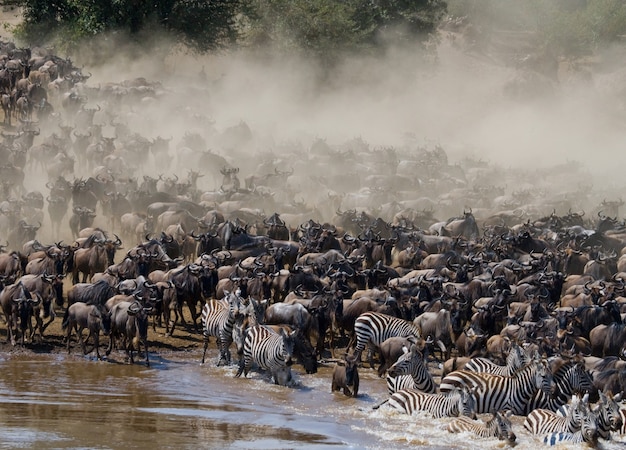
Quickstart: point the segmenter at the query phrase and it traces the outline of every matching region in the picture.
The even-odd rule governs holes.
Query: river
[[[218,448],[267,449],[315,448],[422,449],[500,449],[508,446],[494,439],[482,439],[466,434],[454,435],[444,430],[449,419],[433,420],[424,415],[410,417],[382,408],[375,411],[370,407],[386,397],[386,383],[371,370],[361,369],[361,395],[355,399],[330,391],[332,364],[322,366],[316,375],[306,375],[300,366],[295,366],[296,381],[293,387],[274,386],[262,373],[252,372],[245,378],[233,378],[237,367],[215,367],[215,352],[208,364],[199,365],[200,354],[193,352],[151,353],[151,368],[139,363],[132,366],[110,361],[99,361],[75,355],[19,352],[0,354],[0,448],[72,449],[165,448],[179,449]],[[534,449],[541,445],[540,440],[527,434],[522,427],[523,418],[517,417],[513,421],[519,449]],[[625,448],[626,438],[602,445],[607,449]]]

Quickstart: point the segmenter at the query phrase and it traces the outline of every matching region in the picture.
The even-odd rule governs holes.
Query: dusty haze
[[[347,58],[329,78],[320,84],[320,69],[309,60],[294,58],[290,60],[252,56],[244,51],[204,57],[176,54],[166,58],[124,57],[103,67],[86,66],[94,75],[89,83],[93,85],[140,76],[159,81],[177,94],[166,96],[170,104],[149,109],[142,118],[161,134],[179,134],[196,126],[173,112],[181,108],[205,115],[212,120],[217,132],[245,120],[255,136],[250,151],[271,151],[280,143],[298,141],[306,148],[314,138],[324,138],[332,146],[359,137],[374,147],[439,142],[453,158],[477,157],[505,167],[551,165],[576,160],[596,171],[605,168],[607,159],[623,163],[625,69],[614,64],[620,49],[610,49],[583,66],[583,71],[573,71],[562,61],[558,81],[532,72],[518,64],[505,63],[476,48],[468,52],[451,33],[444,32],[434,61],[411,49],[389,50],[384,58]],[[203,65],[208,81],[202,84],[197,77]],[[521,60],[525,55],[513,55]]]
[[[335,166],[332,160],[321,170],[313,169],[292,156],[283,157],[284,150],[307,152],[315,140],[322,139],[333,148],[355,149],[354,142],[367,144],[370,149],[394,147],[410,154],[420,148],[431,148],[438,143],[446,150],[451,164],[481,159],[498,171],[525,170],[521,180],[499,179],[492,184],[506,186],[508,193],[550,180],[551,172],[534,175],[537,168],[559,166],[561,189],[571,191],[594,189],[597,193],[588,207],[595,207],[600,199],[625,197],[621,171],[625,160],[626,66],[620,66],[625,50],[617,46],[602,51],[593,58],[578,61],[576,69],[562,60],[554,77],[544,75],[527,63],[533,56],[526,47],[508,43],[510,54],[494,51],[493,43],[480,49],[461,28],[443,28],[434,55],[425,55],[417,48],[389,48],[382,57],[347,57],[326,77],[311,59],[269,57],[270,52],[232,51],[206,56],[191,55],[183,51],[162,55],[119,45],[119,37],[108,37],[71,57],[75,63],[93,74],[87,85],[98,86],[139,77],[162,83],[155,97],[116,111],[121,121],[148,138],[173,136],[170,152],[173,163],[167,167],[146,166],[137,174],[187,174],[175,151],[186,132],[197,132],[205,138],[208,148],[226,158],[234,166],[241,168],[240,179],[269,172],[261,164],[271,159],[270,169],[294,170],[303,177],[288,195],[320,204],[329,191],[307,183],[310,176],[344,176],[345,166]],[[228,129],[243,122],[248,125],[253,135],[251,140],[225,138]],[[217,189],[223,179],[213,173],[201,179],[198,187],[206,190]],[[106,98],[88,102],[88,106],[103,105],[103,111],[96,114],[95,122],[109,123]],[[579,163],[580,171],[569,178],[564,170],[572,163]],[[113,47],[118,53],[112,61],[100,57]],[[113,136],[114,130],[108,125],[103,134]],[[331,189],[345,193],[340,185]],[[204,66],[205,80],[199,74]],[[354,171],[358,173],[357,158]]]

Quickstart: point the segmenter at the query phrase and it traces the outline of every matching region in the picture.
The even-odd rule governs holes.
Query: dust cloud
[[[204,149],[223,157],[228,164],[240,168],[239,178],[292,169],[299,178],[281,200],[300,199],[319,206],[331,191],[343,193],[365,186],[347,183],[345,177],[359,174],[363,167],[360,150],[400,149],[399,157],[440,145],[448,155],[449,163],[464,166],[468,160],[485,162],[497,172],[521,172],[520,180],[498,179],[489,184],[504,186],[508,193],[550,180],[550,167],[558,167],[559,173],[554,175],[563,190],[598,190],[591,207],[604,197],[621,198],[624,190],[620,172],[625,161],[626,70],[614,62],[625,50],[616,46],[576,65],[566,61],[554,61],[555,69],[547,75],[541,66],[532,67],[532,55],[525,46],[508,56],[479,46],[460,30],[443,28],[431,53],[417,47],[390,47],[378,56],[346,56],[329,73],[312,59],[300,56],[280,57],[272,53],[240,49],[205,55],[192,54],[180,48],[172,52],[164,37],[152,37],[153,45],[149,52],[129,44],[122,45],[123,36],[108,36],[71,56],[74,62],[92,75],[86,84],[102,92],[111,84],[141,77],[154,84],[154,93],[119,107],[105,95],[89,97],[88,107],[102,107],[93,121],[105,124],[104,136],[115,136],[112,121],[127,124],[131,130],[151,139],[159,136],[172,138],[169,164],[156,165],[151,161],[139,168],[133,175],[185,175],[189,169],[200,169],[206,174],[197,185],[202,190],[218,190],[223,180],[218,167],[203,166],[203,160],[180,149],[185,136],[192,132],[202,136]],[[321,141],[333,149],[350,150],[349,161],[336,162],[329,157],[325,165],[310,164],[306,156],[314,143]],[[569,179],[566,172],[571,166],[578,169]],[[321,177],[331,180],[321,184],[313,181]],[[327,221],[334,208],[322,214]],[[92,175],[78,172],[75,177]]]
[[[299,141],[306,149],[315,138],[325,139],[329,145],[338,145],[358,137],[372,146],[405,146],[409,135],[417,145],[439,142],[453,157],[473,156],[507,167],[544,167],[576,160],[594,171],[605,170],[607,159],[623,164],[625,75],[622,68],[602,69],[603,61],[614,61],[615,50],[599,56],[591,68],[595,73],[569,71],[563,62],[557,79],[553,79],[511,63],[506,64],[475,48],[469,51],[459,46],[451,33],[443,33],[434,58],[425,56],[417,49],[388,50],[383,57],[347,57],[326,78],[313,60],[295,57],[290,59],[257,55],[243,50],[208,56],[194,56],[180,52],[159,57],[136,53],[93,68],[86,66],[93,74],[91,85],[140,76],[161,82],[167,93],[153,108],[142,108],[141,121],[161,134],[179,136],[187,130],[201,126],[176,113],[182,109],[197,118],[203,115],[213,123],[214,131],[222,131],[243,121],[250,127],[255,139],[246,150],[257,152],[272,151],[279,143]],[[201,81],[200,72],[204,66],[206,82]]]

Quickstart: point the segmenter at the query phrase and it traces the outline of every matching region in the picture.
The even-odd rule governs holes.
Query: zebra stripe
[[[440,392],[447,392],[455,388],[465,387],[470,388],[476,387],[477,413],[493,413],[501,410],[510,409],[515,415],[522,415],[528,403],[539,388],[549,393],[552,382],[552,375],[545,361],[535,360],[510,377],[483,373],[470,372],[463,370],[453,372],[445,376],[441,381]]]
[[[598,408],[594,412],[597,418],[596,420],[599,437],[606,439],[610,439],[611,431],[620,431],[624,426],[624,420],[617,402],[621,400],[621,394],[618,394],[612,397],[600,392],[600,403]]]
[[[403,389],[391,395],[388,402],[391,407],[403,413],[410,415],[417,411],[425,411],[431,414],[434,418],[453,417],[464,415],[475,417],[476,411],[476,404],[473,394],[466,389],[457,389],[444,394],[431,394],[409,389]]]
[[[623,435],[626,434],[626,409],[620,409],[619,412],[620,416],[622,420],[622,424],[619,430],[619,433]]]
[[[624,419],[621,413],[618,402],[621,398],[621,394],[618,394],[613,397],[608,396],[602,392],[600,392],[600,401],[598,407],[593,411],[596,417],[596,423],[599,437],[608,440],[611,438],[611,431],[619,432],[624,426]],[[565,416],[568,414],[571,407],[570,405],[563,405],[558,409],[556,413],[561,416]]]
[[[392,394],[402,389],[414,389],[428,393],[436,393],[436,388],[435,383],[427,367],[424,363],[423,356],[415,345],[411,345],[410,349],[404,348],[405,352],[390,368],[386,377],[389,394]]]
[[[569,432],[573,433],[581,429],[581,426],[585,416],[589,415],[590,411],[588,405],[588,396],[587,394],[581,400],[577,395],[572,398],[572,402],[565,416],[562,416],[552,411],[544,409],[537,409],[532,411],[526,418],[524,422],[524,427],[533,434],[542,434],[556,432]]]
[[[474,372],[489,373],[496,375],[508,376],[512,376],[520,369],[530,361],[525,351],[518,345],[513,344],[507,358],[507,364],[504,366],[499,365],[486,358],[481,357],[471,358],[462,369]]]
[[[516,436],[512,430],[512,425],[509,418],[511,415],[510,411],[504,412],[500,411],[492,415],[490,419],[485,422],[471,419],[465,416],[453,419],[448,425],[447,430],[452,433],[469,432],[473,433],[480,437],[487,438],[493,437],[510,442],[515,442]]]
[[[564,443],[570,443],[577,444],[585,442],[582,435],[582,431],[579,431],[575,433],[565,432],[558,432],[547,434],[543,439],[543,444],[550,446],[555,446]]]
[[[544,444],[552,446],[564,443],[581,443],[586,442],[595,448],[597,444],[598,436],[596,425],[596,420],[593,413],[584,418],[580,430],[574,433],[568,432],[555,432],[544,436],[543,441]]]
[[[276,384],[285,385],[291,381],[291,366],[295,343],[296,331],[286,332],[281,327],[277,333],[269,327],[261,325],[257,325],[247,329],[244,344],[243,357],[240,361],[239,369],[236,375],[238,378],[243,372],[246,377],[254,362],[262,369],[269,371],[273,378]]]
[[[356,337],[356,343],[354,355],[358,362],[361,360],[361,354],[367,344],[373,345],[377,348],[387,339],[391,337],[403,337],[414,336],[419,339],[420,335],[419,329],[411,322],[403,319],[376,312],[367,312],[358,316],[355,322],[354,329]]]
[[[233,340],[233,326],[241,308],[241,299],[236,293],[230,293],[222,300],[208,299],[203,307],[201,315],[204,343],[202,362],[204,364],[210,336],[215,336],[220,354],[218,366],[223,363],[230,364],[231,356],[229,348]]]
[[[553,373],[554,387],[554,396],[539,390],[535,394],[529,403],[524,413],[528,414],[535,409],[545,409],[553,411],[557,411],[559,407],[568,403],[572,395],[579,393],[590,392],[595,390],[591,376],[582,363],[578,362],[569,361],[562,363]]]

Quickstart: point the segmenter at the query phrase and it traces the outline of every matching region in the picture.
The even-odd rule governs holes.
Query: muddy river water
[[[368,368],[361,371],[361,397],[354,399],[330,391],[332,365],[322,366],[317,374],[307,375],[295,365],[296,383],[292,388],[271,385],[262,373],[253,372],[246,378],[234,378],[236,367],[216,367],[213,360],[203,366],[199,364],[200,355],[195,352],[177,352],[160,355],[151,353],[151,368],[141,364],[129,365],[66,354],[0,354],[0,448],[73,449],[144,449],[165,448],[178,449],[217,448],[266,449],[301,448],[442,449],[507,448],[503,442],[476,438],[470,435],[453,435],[444,430],[448,419],[434,420],[421,415],[410,417],[382,408],[373,412],[371,407],[386,396],[386,383]],[[521,418],[514,418],[514,430],[518,437],[517,450],[541,447],[540,440],[524,432]],[[602,445],[605,449],[626,448],[626,438]]]

